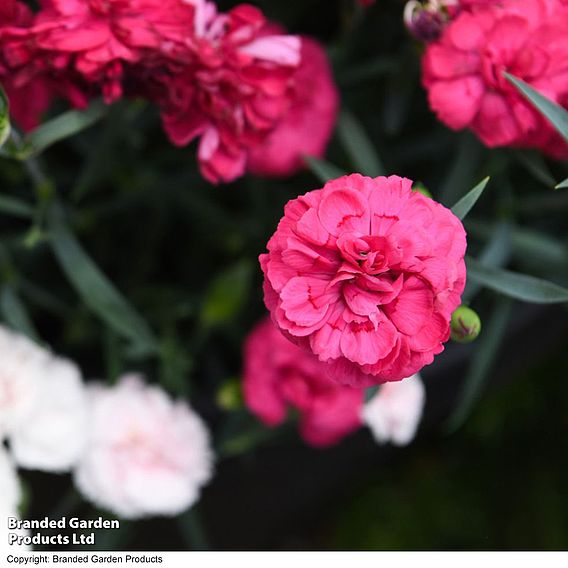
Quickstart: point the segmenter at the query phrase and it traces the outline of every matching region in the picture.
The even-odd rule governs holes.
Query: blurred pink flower
[[[30,9],[23,3],[13,0],[5,0],[0,6],[0,81],[9,99],[11,119],[20,127],[26,131],[33,129],[38,125],[42,115],[48,108],[54,95],[54,88],[49,79],[41,74],[33,74],[31,80],[28,74],[19,75],[13,72],[12,64],[21,65],[21,59],[28,60],[28,51],[21,33],[33,22],[33,15]],[[7,28],[12,28],[12,34],[7,33]]]
[[[425,400],[425,390],[420,376],[417,374],[396,383],[387,383],[381,386],[378,392],[364,406],[361,411],[361,419],[370,429],[377,442],[382,443],[390,442],[400,446],[407,445],[415,436],[423,411]]]
[[[428,45],[423,61],[423,83],[427,90],[430,106],[440,120],[454,130],[469,128],[489,147],[503,146],[536,147],[556,158],[568,157],[568,146],[550,124],[518,92],[502,75],[505,70],[525,81],[545,96],[568,109],[568,43],[565,38],[568,27],[568,4],[563,0],[503,0],[499,2],[467,2],[463,10],[446,27],[439,41]]]
[[[285,421],[289,406],[300,413],[300,431],[303,438],[312,446],[321,447],[332,445],[360,427],[359,411],[363,401],[363,390],[337,384],[326,377],[326,367],[312,354],[298,347],[286,339],[267,317],[256,326],[247,339],[244,348],[244,394],[247,407],[268,426],[275,426]]]
[[[211,478],[213,457],[207,428],[201,419],[184,402],[173,402],[161,388],[144,384],[143,379],[136,375],[125,375],[114,388],[98,385],[90,387],[90,433],[86,450],[75,471],[75,483],[81,493],[98,506],[105,508],[124,518],[138,518],[155,515],[173,516],[182,512],[197,501],[201,488]]]
[[[211,9],[203,13],[202,21],[193,38],[193,60],[178,72],[163,76],[165,94],[161,103],[164,126],[171,142],[182,147],[199,137],[198,158],[203,175],[212,182],[229,182],[245,172],[249,151],[264,140],[289,109],[292,81],[295,70],[300,62],[300,38],[271,32],[265,18],[259,10],[247,4],[241,4],[226,14],[217,14],[212,3],[205,3]]]
[[[193,27],[195,7],[201,0],[43,0],[41,9],[36,15],[25,36],[33,57],[29,65],[49,68],[50,72],[72,82],[76,88],[73,102],[77,105],[85,104],[88,96],[97,95],[100,89],[106,102],[111,103],[123,95],[124,67],[144,60],[146,66],[163,54],[171,58],[177,57],[189,29]]]
[[[363,387],[408,377],[432,362],[448,339],[451,314],[459,304],[466,277],[464,258],[466,243],[465,232],[460,221],[445,207],[411,189],[412,181],[397,176],[370,178],[354,174],[328,182],[323,189],[310,192],[289,202],[285,208],[285,213],[260,260],[265,277],[265,302],[275,322],[292,341],[317,355],[337,382]]]
[[[325,51],[315,40],[303,37],[302,40],[301,63],[295,75],[294,86],[290,108],[265,141],[251,150],[247,169],[253,174],[278,177],[291,175],[304,167],[303,155],[323,157],[336,120],[339,101],[339,95]]]

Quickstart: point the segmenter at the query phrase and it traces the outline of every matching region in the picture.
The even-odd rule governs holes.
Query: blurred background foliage
[[[565,348],[568,332],[565,306],[530,308],[472,284],[466,295],[483,319],[485,336],[469,347],[452,345],[426,375],[430,406],[435,409],[417,443],[401,451],[375,447],[366,431],[324,453],[303,448],[292,428],[268,434],[244,410],[227,412],[219,403],[218,389],[240,376],[242,340],[264,313],[258,260],[289,199],[321,186],[320,180],[308,170],[290,179],[270,180],[250,177],[214,188],[197,173],[194,148],[176,149],[168,145],[155,110],[138,101],[126,101],[104,110],[96,125],[51,146],[36,159],[55,185],[31,182],[20,162],[0,159],[0,314],[3,320],[46,341],[54,350],[78,361],[86,376],[113,380],[124,370],[141,370],[176,395],[188,396],[213,429],[218,447],[229,459],[218,463],[218,478],[206,489],[201,509],[214,548],[352,548],[356,549],[517,548],[564,548],[568,546],[568,505],[564,479],[567,458],[563,442],[568,433]],[[350,1],[304,0],[300,2],[266,0],[255,3],[294,33],[311,34],[328,46],[342,98],[342,114],[326,159],[344,171],[373,170],[374,175],[396,173],[422,182],[441,203],[452,205],[485,176],[492,176],[487,189],[466,221],[470,254],[490,266],[505,267],[568,285],[568,193],[552,188],[568,176],[567,165],[544,160],[537,152],[485,149],[470,133],[452,133],[434,119],[420,84],[420,48],[403,29],[401,0],[382,0],[365,11]],[[192,514],[175,521],[147,521],[120,532],[122,541],[108,544],[109,548],[206,546]],[[39,517],[57,508],[76,507],[73,497],[65,497],[66,479],[27,473],[33,491],[32,512]],[[107,284],[99,269],[129,302],[128,320],[115,321],[122,299],[96,296]],[[510,338],[523,338],[522,369],[512,363],[521,354]],[[78,242],[97,266],[85,266]],[[466,418],[472,407],[475,413],[458,433],[448,437]],[[276,480],[292,484],[278,495]],[[491,393],[474,406],[489,381]],[[220,518],[244,521],[240,529]],[[310,483],[320,486],[310,500]],[[458,415],[447,419],[459,400]],[[298,487],[285,480],[298,475]],[[218,2],[224,10],[237,2]],[[97,290],[88,287],[100,276]],[[67,109],[53,108],[53,117]],[[58,195],[58,208],[50,203]]]

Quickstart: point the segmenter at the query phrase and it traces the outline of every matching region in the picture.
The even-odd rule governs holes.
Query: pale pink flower
[[[20,467],[58,473],[68,471],[75,465],[84,450],[87,436],[87,408],[85,390],[80,372],[76,365],[66,360],[50,356],[43,367],[43,374],[40,393],[32,416],[11,433],[10,446],[15,460]]]
[[[32,418],[39,402],[45,375],[44,370],[49,358],[48,352],[38,346],[26,337],[11,331],[7,327],[0,326],[0,439],[14,432]]]
[[[7,439],[15,460],[20,467],[58,472],[68,471],[75,463],[82,451],[85,440],[86,403],[80,370],[71,362],[55,356],[47,350],[35,344],[26,337],[0,326],[0,439]]]
[[[354,174],[328,182],[323,189],[311,192],[289,202],[285,208],[285,213],[260,260],[265,277],[265,301],[277,326],[294,342],[317,355],[327,366],[330,376],[342,383],[363,387],[408,377],[433,361],[449,337],[451,314],[458,305],[465,283],[465,232],[459,219],[443,206],[411,189],[412,181],[397,176],[370,178]]]
[[[197,501],[201,488],[211,478],[213,457],[207,427],[194,411],[184,402],[173,402],[160,387],[146,385],[141,376],[125,374],[113,388],[101,384],[89,387],[90,411],[90,433],[87,449],[77,467],[74,476],[76,486],[82,494],[96,505],[125,518],[138,518],[155,515],[173,516],[182,512]]]
[[[370,429],[375,439],[379,443],[390,442],[395,445],[401,446],[406,445],[414,438],[421,419],[425,402],[425,390],[420,376],[417,374],[396,383],[389,383],[382,385],[370,401],[365,404],[361,411],[361,419]]]

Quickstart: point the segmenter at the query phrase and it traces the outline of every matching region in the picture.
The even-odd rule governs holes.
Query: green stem
[[[198,551],[203,551],[210,550],[210,547],[202,521],[196,506],[195,506],[179,517],[178,516],[179,529],[185,541],[191,550]]]

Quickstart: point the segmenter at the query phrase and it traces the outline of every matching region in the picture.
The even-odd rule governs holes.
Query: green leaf
[[[50,243],[54,253],[62,269],[70,282],[85,304],[106,323],[120,335],[132,342],[132,348],[147,353],[157,350],[156,341],[147,323],[116,289],[83,249],[62,218],[62,211],[57,207],[52,207],[48,216],[48,224],[50,231]]]
[[[72,110],[62,114],[42,124],[27,136],[25,142],[24,158],[39,154],[52,145],[62,140],[72,136],[90,127],[103,117],[107,111],[107,107],[101,102],[95,102],[85,111]]]
[[[568,188],[568,178],[567,178],[555,186],[555,189]]]
[[[506,330],[511,311],[512,301],[507,298],[500,298],[491,314],[489,321],[485,325],[477,344],[476,349],[471,359],[471,363],[465,378],[462,390],[455,408],[448,421],[447,428],[448,433],[455,432],[465,421],[469,415],[475,403],[479,399],[482,389],[488,378]]]
[[[568,290],[558,285],[535,277],[493,267],[485,266],[477,260],[467,257],[468,278],[486,287],[510,297],[527,302],[543,304],[568,302]]]
[[[37,343],[41,342],[25,306],[17,294],[14,288],[10,285],[5,285],[0,294],[0,310],[5,321],[11,328],[25,335]]]
[[[562,241],[545,234],[529,228],[515,226],[510,228],[510,240],[512,251],[515,257],[524,263],[532,263],[535,267],[555,269],[568,263],[568,248]],[[468,220],[465,225],[469,234],[484,239],[490,238],[495,230],[491,222]],[[491,266],[502,266],[503,264]]]
[[[488,231],[488,235],[490,239],[479,257],[479,261],[483,266],[494,267],[500,267],[504,265],[509,261],[511,254],[511,227],[509,222],[502,221],[495,227]],[[482,285],[468,277],[465,291],[462,297],[462,302],[469,303],[481,289]],[[469,234],[471,222],[467,224]]]
[[[5,196],[0,195],[0,212],[1,212],[18,217],[25,218],[32,218],[34,213],[34,209],[26,203],[20,200],[11,197]]]
[[[338,123],[338,135],[348,155],[355,170],[365,175],[372,177],[376,177],[384,174],[384,168],[371,141],[368,137],[363,127],[359,121],[351,112],[344,110],[340,115]]]
[[[324,184],[328,181],[346,175],[346,172],[333,164],[322,159],[311,156],[304,156],[304,160],[313,174]]]
[[[568,141],[568,112],[559,105],[544,96],[523,81],[504,71],[505,78],[515,86],[525,98],[531,102],[536,109],[544,116],[545,116],[566,141]]]
[[[9,113],[9,104],[8,99],[1,85],[0,86],[0,149],[4,145],[10,135],[11,129]]]
[[[463,220],[476,203],[483,192],[490,178],[486,177],[455,204],[451,209],[454,214],[461,220]]]
[[[201,320],[205,326],[211,327],[228,322],[235,317],[244,305],[252,282],[253,264],[247,259],[235,264],[224,271],[215,278],[206,293],[201,312]]]
[[[195,504],[193,507],[178,517],[178,526],[181,533],[190,550],[199,551],[203,551],[210,550],[209,542],[207,536],[201,517]]]
[[[520,164],[538,181],[548,188],[555,186],[556,182],[545,161],[539,153],[528,151],[515,151],[515,157]]]

